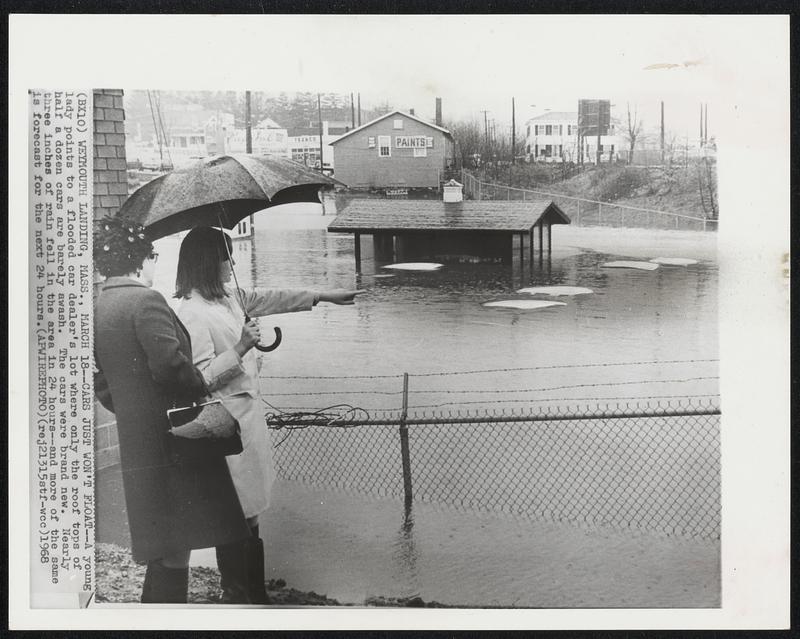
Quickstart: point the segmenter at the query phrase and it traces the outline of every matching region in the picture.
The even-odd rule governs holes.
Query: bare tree
[[[627,103],[627,128],[623,133],[629,144],[629,154],[628,161],[629,165],[633,162],[635,145],[638,138],[642,131],[643,123],[638,117],[638,111],[636,105],[634,105],[634,110],[632,115],[630,105],[631,104]]]
[[[697,163],[698,185],[700,198],[705,217],[711,219],[718,219],[719,210],[718,209],[717,191],[716,170],[716,163],[711,160],[706,156]]]
[[[457,144],[457,147],[461,157],[461,166],[471,167],[473,156],[481,153],[485,144],[483,139],[484,135],[482,126],[477,120],[473,119],[472,121],[453,121],[445,123],[445,127],[451,132]]]

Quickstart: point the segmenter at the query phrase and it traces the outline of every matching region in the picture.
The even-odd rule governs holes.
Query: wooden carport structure
[[[540,262],[544,252],[545,227],[547,231],[547,252],[552,250],[552,224],[570,224],[570,219],[552,200],[506,201],[467,201],[448,203],[437,200],[389,200],[360,198],[351,200],[328,227],[328,233],[353,233],[355,237],[355,251],[356,271],[361,271],[360,239],[362,234],[372,235],[377,244],[391,245],[393,257],[397,252],[399,243],[409,254],[427,249],[444,251],[453,250],[487,252],[514,259],[514,238],[518,238],[519,260],[523,263],[527,243],[532,265],[535,252],[535,232],[538,227]]]

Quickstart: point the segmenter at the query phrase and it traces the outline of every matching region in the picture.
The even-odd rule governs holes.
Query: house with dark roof
[[[439,188],[445,172],[454,163],[455,143],[452,135],[447,129],[426,121],[412,114],[396,110],[379,117],[346,133],[331,143],[334,151],[335,177],[349,187],[359,189],[386,189]]]

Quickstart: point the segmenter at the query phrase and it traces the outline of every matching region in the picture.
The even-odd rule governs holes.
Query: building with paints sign
[[[454,162],[454,140],[450,132],[438,124],[432,124],[409,113],[393,111],[346,133],[332,143],[336,170],[335,177],[349,187],[359,189],[387,189],[438,188],[444,179],[445,172]]]

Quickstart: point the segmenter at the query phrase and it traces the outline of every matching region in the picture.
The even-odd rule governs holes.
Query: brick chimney
[[[414,116],[415,115],[415,111],[414,108],[410,108],[409,111],[410,115]]]
[[[439,97],[436,98],[435,117],[435,124],[440,127],[442,126],[442,99]]]

